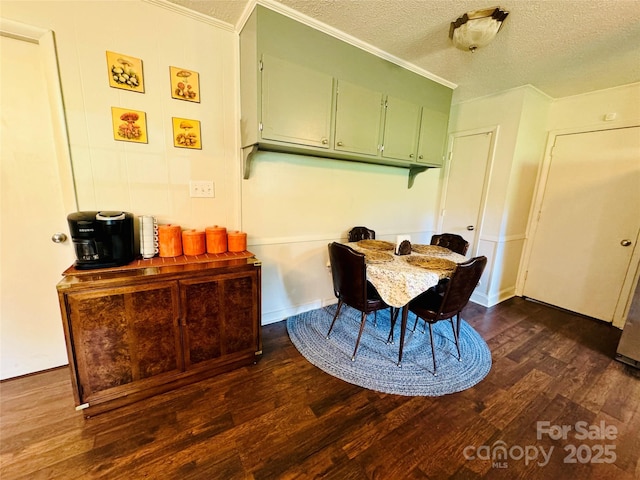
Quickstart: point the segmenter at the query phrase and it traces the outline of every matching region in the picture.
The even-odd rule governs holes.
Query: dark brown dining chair
[[[444,233],[442,234],[436,234],[432,236],[431,241],[431,245],[435,245],[443,247],[461,255],[466,255],[467,251],[469,247],[469,243],[461,236],[456,234],[448,233]]]
[[[375,239],[375,231],[363,226],[357,226],[352,228],[349,232],[348,237],[348,242],[356,242],[360,240],[371,239]]]
[[[375,288],[366,278],[366,264],[364,255],[341,243],[334,242],[328,245],[334,292],[338,300],[337,308],[326,338],[330,339],[330,335],[343,304],[347,304],[361,312],[361,323],[354,351],[350,360],[354,361],[366,321],[367,314],[391,307],[383,301]]]
[[[441,246],[461,255],[466,255],[468,250],[469,244],[462,236],[450,233],[445,233],[441,234],[436,234],[431,237],[431,245]],[[442,279],[434,289],[439,293],[443,293],[449,280],[447,279]]]
[[[461,355],[459,342],[460,324],[460,313],[467,304],[478,283],[487,263],[486,256],[479,256],[458,265],[450,278],[444,293],[440,293],[436,290],[431,289],[416,298],[409,303],[409,310],[416,314],[416,324],[419,318],[424,320],[429,327],[431,345],[433,361],[433,373],[436,377],[436,358],[434,345],[432,325],[441,320],[450,320],[458,353],[458,360],[461,360]],[[457,320],[454,326],[454,316]]]

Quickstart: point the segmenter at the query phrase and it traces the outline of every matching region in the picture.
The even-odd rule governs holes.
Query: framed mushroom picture
[[[107,51],[106,53],[107,59],[109,82],[110,87],[132,91],[140,93],[144,93],[144,84],[142,60],[140,59],[113,52]]]
[[[136,110],[112,107],[112,122],[114,139],[120,141],[124,141],[140,143],[148,143],[147,137],[146,112]]]
[[[197,72],[176,67],[170,66],[171,94],[172,98],[182,100],[200,103],[199,82],[199,75]]]
[[[200,122],[196,120],[172,117],[173,131],[174,146],[178,148],[202,149],[201,141]]]

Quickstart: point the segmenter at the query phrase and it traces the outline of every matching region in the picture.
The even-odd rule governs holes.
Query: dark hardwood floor
[[[405,397],[378,393],[345,383],[310,365],[289,341],[284,321],[263,327],[264,355],[258,364],[87,419],[74,409],[68,370],[63,368],[0,383],[0,476],[2,480],[25,479],[262,479],[299,478],[358,479],[496,479],[640,479],[640,377],[638,371],[613,360],[621,331],[608,325],[515,297],[489,309],[470,303],[462,316],[485,338],[493,354],[493,368],[486,378],[470,390],[442,397]],[[564,428],[567,438],[558,438]]]

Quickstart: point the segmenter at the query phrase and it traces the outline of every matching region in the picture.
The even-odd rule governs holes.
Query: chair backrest
[[[328,245],[334,290],[335,295],[345,303],[357,309],[364,310],[367,302],[367,286],[365,256],[344,244],[334,242]]]
[[[448,233],[441,234],[436,234],[432,236],[431,241],[431,245],[435,245],[447,248],[452,251],[459,254],[464,255],[466,254],[469,246],[469,243],[461,236],[456,234]]]
[[[348,237],[348,242],[355,242],[360,240],[369,239],[375,239],[375,231],[363,226],[357,226],[352,228],[349,232]]]
[[[486,256],[479,256],[472,259],[457,266],[448,283],[446,288],[438,317],[441,318],[447,318],[459,312],[465,307],[478,283],[483,272],[486,266],[487,260]]]

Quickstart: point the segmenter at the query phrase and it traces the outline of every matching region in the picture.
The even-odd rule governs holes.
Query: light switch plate
[[[213,181],[189,181],[190,197],[195,198],[214,198],[214,185]]]

